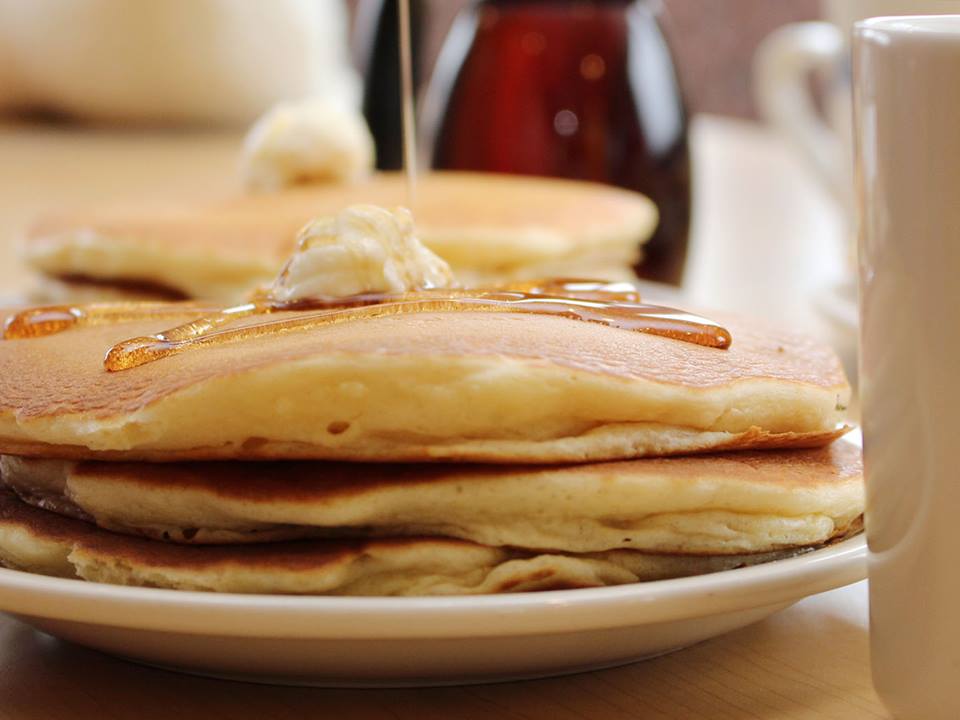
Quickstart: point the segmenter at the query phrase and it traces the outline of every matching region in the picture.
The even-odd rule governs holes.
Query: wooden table
[[[595,718],[792,720],[886,718],[869,681],[866,583],[807,599],[759,624],[669,656],[623,668],[551,680],[459,688],[412,690],[332,690],[268,687],[188,677],[129,664],[40,635],[12,619],[0,616],[0,720],[55,720],[93,717],[180,720],[222,718],[267,720],[314,717],[389,718]],[[845,252],[837,220],[796,159],[777,140],[754,126],[706,117],[694,126],[699,208],[687,292],[699,303],[756,313],[821,334],[813,302],[820,289],[843,273]],[[0,294],[14,296],[29,282],[16,260],[12,238],[42,208],[136,197],[174,187],[181,193],[208,192],[232,184],[237,138],[211,135],[113,133],[9,126],[0,128]]]

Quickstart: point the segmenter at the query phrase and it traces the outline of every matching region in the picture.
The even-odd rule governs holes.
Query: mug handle
[[[835,198],[845,207],[850,203],[849,170],[850,161],[841,141],[823,118],[812,99],[809,84],[811,75],[820,72],[832,77],[840,66],[847,48],[843,34],[836,26],[826,22],[804,22],[787,25],[771,33],[760,45],[754,59],[753,78],[755,101],[762,118],[776,128],[806,156],[823,182]]]

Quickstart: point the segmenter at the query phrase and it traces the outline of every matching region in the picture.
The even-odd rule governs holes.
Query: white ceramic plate
[[[483,682],[560,674],[623,664],[675,650],[758,621],[806,596],[862,580],[866,574],[865,541],[859,536],[806,555],[767,564],[701,576],[605,588],[507,595],[445,598],[356,598],[237,595],[123,587],[52,578],[0,569],[0,608],[51,635],[137,661],[202,674],[267,682],[339,686],[393,686]]]

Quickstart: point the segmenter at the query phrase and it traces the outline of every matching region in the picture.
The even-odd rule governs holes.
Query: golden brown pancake
[[[860,448],[844,439],[825,448],[650,459],[570,466],[393,465],[307,462],[269,463],[220,462],[167,464],[56,461],[5,456],[0,459],[3,481],[30,504],[92,520],[105,529],[185,543],[246,543],[322,535],[447,536],[494,546],[582,553],[626,548],[658,553],[721,555],[766,552],[820,544],[847,533],[863,512],[864,494]]]
[[[41,457],[160,460],[223,459],[476,460],[486,462],[577,462],[737,448],[815,446],[831,441],[850,393],[841,365],[832,350],[784,328],[765,328],[736,318],[716,317],[733,332],[733,347],[723,350],[592,323],[533,314],[449,312],[406,314],[355,321],[198,348],[120,372],[104,371],[103,355],[115,342],[164,330],[190,319],[190,315],[78,328],[42,338],[0,341],[0,453]]]
[[[645,554],[632,550],[579,556],[555,553],[530,554],[456,540],[426,537],[348,541],[338,540],[311,540],[239,546],[183,546],[111,533],[79,521],[28,506],[9,493],[0,491],[0,565],[23,571],[113,584],[223,592],[345,595],[451,595],[517,592],[613,585],[724,570],[786,557],[798,551],[715,558]]]
[[[405,180],[398,174],[381,174],[356,184],[325,184],[295,187],[267,195],[243,195],[204,203],[152,205],[59,213],[40,220],[26,236],[25,255],[30,266],[49,277],[69,276],[149,284],[197,298],[241,301],[257,286],[272,279],[294,247],[297,231],[312,218],[334,214],[355,202],[391,206],[407,204]],[[654,205],[641,194],[594,183],[500,175],[440,172],[423,175],[419,180],[416,211],[418,236],[452,265],[461,282],[479,286],[510,279],[561,276],[623,278],[638,258],[640,244],[650,236],[658,218]]]
[[[27,291],[27,302],[32,305],[75,303],[140,301],[178,301],[188,299],[182,293],[160,286],[141,281],[100,280],[79,276],[40,276],[35,279]]]

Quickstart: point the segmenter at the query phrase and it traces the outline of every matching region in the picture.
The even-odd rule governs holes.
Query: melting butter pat
[[[242,180],[249,189],[259,191],[273,191],[296,183],[322,180],[335,181],[349,181],[363,177],[372,171],[375,157],[374,142],[363,117],[359,112],[328,101],[313,100],[277,105],[255,124],[245,139],[241,163]]]
[[[415,235],[412,216],[405,208],[390,210],[370,205],[356,205],[347,208],[334,217],[314,220],[300,231],[296,253],[291,257],[270,290],[271,299],[287,302],[320,297],[341,297],[363,294],[395,293],[457,286],[448,264],[422,244]]]

